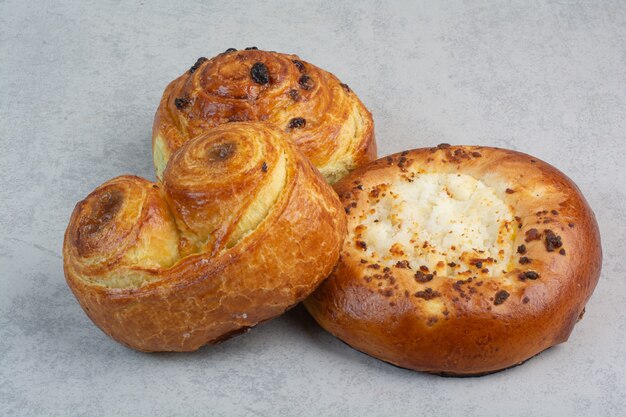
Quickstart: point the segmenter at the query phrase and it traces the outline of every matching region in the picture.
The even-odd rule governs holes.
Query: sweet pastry
[[[443,145],[434,148],[408,151],[380,159],[356,170],[335,185],[348,217],[348,231],[339,262],[333,273],[304,304],[321,326],[356,349],[401,367],[447,375],[474,375],[488,373],[516,365],[552,346],[567,340],[599,278],[602,257],[598,228],[592,211],[574,183],[554,167],[533,157],[509,150],[484,147]]]
[[[292,140],[322,173],[329,182],[334,182],[356,167],[377,158],[373,121],[370,113],[352,90],[333,75],[292,55],[263,51],[254,48],[238,51],[231,48],[211,59],[201,58],[186,72],[167,86],[157,110],[153,128],[153,154],[157,177],[160,177],[172,153],[188,140],[216,126],[235,121],[260,121],[273,124]]]
[[[217,127],[186,143],[172,155],[159,184],[129,175],[107,181],[76,205],[66,232],[63,250],[65,275],[71,289],[87,314],[102,330],[121,343],[142,351],[190,351],[221,340],[280,314],[310,294],[330,272],[337,260],[345,232],[345,215],[337,196],[303,154],[276,129],[261,123],[232,123]]]

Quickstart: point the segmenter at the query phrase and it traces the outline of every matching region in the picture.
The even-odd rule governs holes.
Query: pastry
[[[354,348],[401,367],[445,375],[481,375],[517,365],[546,349],[567,340],[599,278],[602,256],[598,228],[592,211],[576,185],[556,168],[531,156],[510,150],[470,146],[451,146],[443,144],[435,148],[408,151],[383,158],[356,170],[335,185],[348,217],[348,232],[337,267],[331,275],[304,304],[321,326]]]
[[[214,343],[278,315],[310,294],[330,272],[337,260],[345,232],[345,215],[337,196],[319,173],[281,131],[263,123],[231,123],[214,128],[186,143],[173,153],[158,183],[127,175],[108,180],[76,205],[65,235],[63,252],[66,281],[86,313],[104,332],[125,345],[144,351],[192,351],[208,343]]]
[[[329,182],[334,182],[356,167],[377,158],[373,121],[370,113],[351,89],[330,73],[302,60],[297,56],[249,48],[239,51],[231,48],[211,59],[201,58],[182,75],[167,86],[157,110],[153,127],[153,154],[157,177],[160,177],[172,153],[188,140],[215,127],[226,123],[246,121],[261,121],[272,124],[285,133],[315,165]]]

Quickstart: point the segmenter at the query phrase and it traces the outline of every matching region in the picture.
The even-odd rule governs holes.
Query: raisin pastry
[[[304,304],[322,327],[353,347],[375,357],[405,368],[447,375],[480,375],[517,365],[544,350],[567,340],[599,278],[602,256],[598,228],[592,211],[574,183],[554,167],[533,157],[513,151],[486,147],[451,146],[443,144],[436,148],[412,150],[384,158],[356,170],[335,185],[348,215],[348,233],[338,265],[331,275]]]
[[[171,156],[161,182],[153,183],[135,176],[121,176],[106,182],[77,204],[66,232],[63,250],[65,274],[68,284],[88,316],[106,333],[121,343],[142,351],[190,351],[221,340],[280,314],[310,294],[330,272],[337,260],[345,232],[345,214],[336,194],[301,152],[278,130],[261,123],[233,123],[217,127],[186,143]]]
[[[186,72],[167,86],[157,110],[153,128],[153,154],[157,177],[160,177],[172,153],[190,139],[219,125],[236,121],[261,121],[274,125],[285,133],[315,165],[329,182],[333,183],[353,169],[376,158],[376,148],[372,116],[352,90],[330,73],[302,60],[297,56],[259,50],[255,48],[238,51],[231,48],[211,59],[201,58]]]

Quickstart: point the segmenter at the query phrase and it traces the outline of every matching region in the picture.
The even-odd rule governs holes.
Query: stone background
[[[624,212],[626,204],[626,3],[622,1],[400,1],[308,2],[46,1],[0,0],[0,405],[0,415],[98,416],[183,415],[399,416],[404,415],[617,416],[626,414],[626,318],[623,256],[626,251]],[[200,56],[212,56],[230,47],[252,46],[293,53],[335,74],[355,90],[374,114],[380,155],[441,142],[503,146],[530,153],[557,166],[579,185],[595,211],[601,228],[605,256],[602,277],[583,319],[567,343],[550,350],[520,367],[482,378],[453,379],[426,375],[393,367],[357,352],[322,331],[301,307],[226,343],[190,354],[143,354],[132,351],[108,339],[84,315],[65,284],[60,253],[64,230],[74,204],[104,180],[127,172],[154,179],[149,137],[154,111],[166,83],[186,70]]]

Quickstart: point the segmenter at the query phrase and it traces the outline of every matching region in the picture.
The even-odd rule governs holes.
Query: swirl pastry
[[[348,232],[337,267],[331,275],[304,304],[321,326],[350,345],[370,355],[405,368],[449,375],[473,375],[494,372],[520,363],[548,348],[567,340],[599,278],[602,257],[598,228],[592,211],[574,183],[552,166],[533,157],[509,150],[464,146],[453,147],[444,144],[436,148],[412,150],[384,158],[356,170],[335,185],[348,215]]]
[[[186,72],[167,86],[157,110],[153,128],[153,154],[157,177],[160,177],[172,153],[191,138],[224,123],[247,121],[261,121],[272,124],[283,131],[315,165],[329,182],[334,182],[356,167],[377,158],[373,121],[370,113],[351,89],[332,74],[302,60],[298,56],[258,50],[254,48],[239,51],[232,48],[211,59],[201,58]]]
[[[186,143],[172,155],[159,184],[133,176],[122,176],[106,182],[77,204],[66,232],[63,251],[67,282],[88,316],[105,332],[120,342],[141,351],[189,351],[218,341],[280,314],[312,292],[329,273],[336,262],[345,232],[345,214],[336,195],[306,158],[276,129],[260,123],[234,123],[218,127]]]

